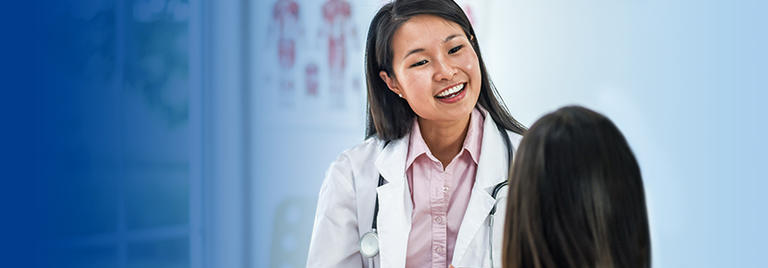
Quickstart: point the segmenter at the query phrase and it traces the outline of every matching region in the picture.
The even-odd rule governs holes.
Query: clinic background
[[[344,150],[364,140],[365,112],[364,47],[368,24],[375,12],[386,1],[330,0],[209,1],[203,0],[89,0],[85,1],[51,1],[34,9],[40,32],[39,52],[44,90],[34,99],[40,110],[37,172],[41,179],[33,188],[34,207],[23,214],[36,216],[34,257],[28,261],[46,267],[304,267],[312,228],[317,195],[328,165]],[[768,3],[761,1],[624,0],[620,1],[581,0],[577,1],[461,0],[460,4],[471,17],[490,75],[513,115],[528,127],[543,114],[567,104],[585,105],[609,116],[625,134],[640,163],[646,187],[655,267],[766,267],[764,255],[768,250],[768,186],[766,126],[768,91]]]

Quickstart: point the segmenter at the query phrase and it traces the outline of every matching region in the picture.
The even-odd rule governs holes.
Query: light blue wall
[[[493,14],[505,22],[487,32],[486,53],[494,80],[513,111],[524,122],[529,124],[537,117],[562,105],[575,103],[594,108],[611,117],[626,135],[640,162],[646,186],[652,231],[654,264],[660,267],[762,267],[760,253],[768,251],[767,234],[761,227],[768,223],[768,199],[761,193],[768,185],[764,180],[768,175],[763,166],[767,161],[765,151],[768,147],[761,134],[766,132],[766,98],[768,62],[768,22],[762,14],[767,4],[754,1],[552,1],[536,2],[498,1]]]

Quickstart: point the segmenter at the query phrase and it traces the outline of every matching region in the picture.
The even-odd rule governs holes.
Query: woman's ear
[[[395,79],[389,76],[386,72],[382,70],[382,71],[378,72],[381,78],[386,84],[391,91],[398,95],[402,98],[403,97],[402,92],[400,88]]]

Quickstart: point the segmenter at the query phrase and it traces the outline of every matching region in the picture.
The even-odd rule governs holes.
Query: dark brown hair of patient
[[[637,161],[626,140],[617,127],[605,116],[583,107],[568,106],[546,115],[533,124],[521,142],[511,170],[504,236],[503,267],[651,267],[651,249],[648,220],[641,174]]]

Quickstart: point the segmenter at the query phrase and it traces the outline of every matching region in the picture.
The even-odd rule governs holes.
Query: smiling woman
[[[433,15],[417,15],[408,20],[394,33],[392,45],[393,55],[391,76],[387,71],[380,71],[379,75],[389,89],[406,100],[411,108],[418,116],[419,124],[427,141],[440,141],[427,136],[440,134],[434,132],[446,132],[461,133],[461,129],[465,128],[479,96],[481,82],[478,58],[473,49],[462,49],[470,46],[469,37],[463,34],[462,28],[457,24]],[[449,153],[446,159],[440,159],[444,165],[454,156]]]
[[[452,0],[398,0],[383,6],[374,17],[369,28],[366,47],[366,73],[368,92],[368,107],[367,140],[340,155],[328,170],[320,192],[307,267],[454,267],[500,267],[501,237],[502,226],[493,224],[494,213],[504,218],[507,191],[498,191],[505,185],[510,159],[525,129],[508,112],[499,98],[486,72],[475,33],[462,9]]]
[[[405,22],[395,33],[393,39],[393,71],[391,77],[384,69],[378,73],[391,91],[407,101],[412,110],[417,114],[418,123],[427,145],[445,167],[459,150],[458,142],[462,141],[459,137],[468,124],[471,112],[474,108],[479,95],[481,80],[477,56],[472,49],[461,49],[469,46],[469,39],[463,32],[460,25],[432,15],[418,15]]]

